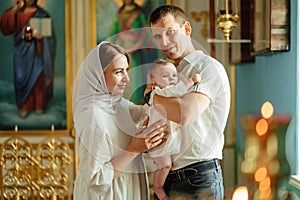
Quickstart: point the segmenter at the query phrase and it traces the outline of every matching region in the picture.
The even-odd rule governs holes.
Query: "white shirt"
[[[215,59],[205,54],[202,51],[198,50],[191,53],[182,60],[177,67],[178,72],[182,74],[185,77],[189,77],[193,74],[200,73],[201,81],[190,90],[202,93],[210,98],[210,103],[207,109],[195,119],[195,121],[188,125],[180,126],[180,130],[182,134],[181,153],[174,156],[173,167],[172,169],[175,170],[196,162],[200,161],[213,159],[215,158],[222,159],[222,154],[224,143],[224,131],[229,113],[230,107],[230,86],[227,74],[222,64]]]

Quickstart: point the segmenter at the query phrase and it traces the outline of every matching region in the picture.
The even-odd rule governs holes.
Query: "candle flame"
[[[249,198],[248,190],[246,186],[240,186],[236,188],[233,193],[232,200],[239,200],[243,199],[244,200],[248,200]]]

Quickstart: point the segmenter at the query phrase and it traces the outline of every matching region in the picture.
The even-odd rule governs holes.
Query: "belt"
[[[219,167],[220,167],[220,160],[218,159],[213,159],[213,160],[197,162],[198,163],[194,163],[183,168],[172,171],[170,171],[167,177],[168,180],[182,180],[192,176],[198,173],[198,172],[202,172],[211,169],[215,169]]]

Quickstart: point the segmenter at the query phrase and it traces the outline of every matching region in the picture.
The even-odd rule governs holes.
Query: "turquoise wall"
[[[297,25],[300,26],[297,17],[297,0],[291,0],[290,3],[291,7],[290,14],[290,33],[290,50],[287,52],[279,52],[256,56],[255,62],[251,63],[244,63],[236,66],[236,144],[238,152],[243,149],[245,134],[240,124],[240,119],[246,114],[260,114],[260,108],[265,101],[270,101],[273,105],[275,110],[275,114],[284,114],[290,116],[292,120],[287,132],[286,143],[286,155],[291,168],[291,173],[295,174],[297,169],[297,161],[299,154],[296,143],[297,143],[297,105],[297,95],[299,95],[299,88],[297,88],[297,76],[299,68],[297,61],[297,48],[298,40]]]

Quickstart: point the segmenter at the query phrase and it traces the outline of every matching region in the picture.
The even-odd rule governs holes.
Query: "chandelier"
[[[217,26],[219,30],[223,32],[224,37],[228,42],[230,39],[231,31],[235,28],[237,27],[237,22],[239,21],[238,8],[238,0],[217,0],[216,6],[217,12]]]

